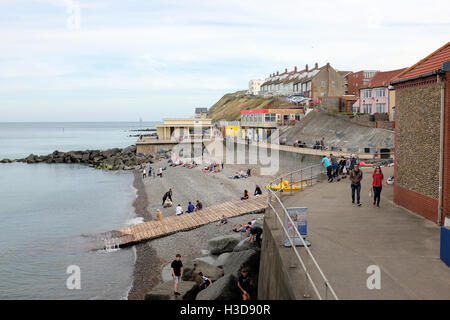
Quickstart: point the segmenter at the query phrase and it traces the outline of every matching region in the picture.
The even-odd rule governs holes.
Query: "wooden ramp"
[[[190,230],[210,223],[219,221],[223,215],[228,218],[234,217],[246,214],[259,213],[264,212],[267,207],[267,196],[261,196],[259,197],[254,197],[244,201],[232,201],[205,208],[200,211],[189,214],[185,213],[179,216],[172,216],[165,218],[161,221],[151,221],[120,229],[100,234],[97,239],[103,243],[105,248],[111,248],[129,245],[140,242],[154,239],[166,236],[177,232]]]

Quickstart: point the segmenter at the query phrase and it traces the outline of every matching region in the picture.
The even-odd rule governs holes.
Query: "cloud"
[[[151,104],[158,92],[186,90],[185,101],[206,101],[194,95],[203,90],[219,99],[222,92],[245,88],[251,78],[265,78],[269,73],[317,62],[321,65],[330,62],[336,69],[347,70],[373,69],[390,70],[411,65],[446,42],[450,33],[450,18],[442,12],[450,12],[450,3],[446,1],[385,1],[364,3],[355,0],[333,1],[240,1],[236,0],[196,1],[156,0],[152,1],[86,0],[5,0],[0,3],[0,90],[9,97],[8,103],[31,104],[37,91],[59,93],[60,99],[73,99],[73,91],[77,91],[77,99],[85,95],[86,103],[91,104],[89,93],[95,90],[113,98],[119,90],[148,92],[141,99]],[[75,13],[79,7],[79,26],[67,28],[68,19]],[[180,110],[185,107],[179,100],[173,100],[173,110]],[[0,109],[4,105],[0,96]],[[52,98],[49,103],[56,103]]]

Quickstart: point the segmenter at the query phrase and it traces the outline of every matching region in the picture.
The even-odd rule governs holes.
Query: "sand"
[[[229,179],[236,171],[249,169],[248,165],[226,165],[221,173],[204,173],[201,166],[191,169],[183,167],[170,167],[165,159],[152,165],[153,169],[164,167],[168,168],[163,172],[163,178],[153,177],[142,179],[142,175],[136,171],[134,185],[138,192],[138,196],[134,204],[137,216],[143,217],[145,222],[156,218],[156,209],[160,209],[165,217],[175,215],[175,206],[180,203],[185,211],[190,200],[194,205],[196,200],[200,200],[205,208],[226,201],[237,201],[243,194],[244,189],[248,190],[252,197],[257,183],[265,193],[264,186],[274,178],[269,176],[260,176],[257,168],[253,166],[251,177],[244,179]],[[247,223],[253,217],[261,218],[261,215],[245,215],[230,219],[228,224],[221,226],[211,224],[192,230],[175,234],[136,245],[137,259],[135,264],[133,285],[128,297],[131,300],[139,300],[144,298],[146,292],[156,285],[162,282],[161,274],[163,267],[174,259],[175,254],[180,253],[184,262],[203,255],[202,250],[207,250],[207,241],[215,236],[230,234],[235,226]],[[162,196],[172,187],[174,207],[162,209]]]

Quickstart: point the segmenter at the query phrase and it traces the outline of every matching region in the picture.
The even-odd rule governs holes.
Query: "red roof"
[[[402,72],[406,70],[408,68],[401,68],[403,69],[391,70],[393,71],[377,72],[375,75],[366,86],[362,87],[365,88],[387,87],[388,87],[391,81],[398,75]]]
[[[440,70],[444,62],[450,61],[450,41],[443,46],[435,51],[406,70],[396,77],[394,80],[401,80],[423,75],[436,71]]]

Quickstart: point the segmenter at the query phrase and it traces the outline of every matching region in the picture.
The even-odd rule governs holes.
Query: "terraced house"
[[[443,223],[446,216],[450,219],[450,41],[443,46],[401,73],[391,82],[396,91],[395,168],[394,202],[439,224]]]
[[[405,68],[395,70],[382,72],[377,72],[373,78],[365,85],[360,90],[359,99],[353,104],[353,111],[370,114],[379,113],[390,113],[391,109],[395,106],[395,95],[392,94],[394,90],[390,85],[391,80],[395,78],[399,74],[407,68]]]
[[[282,73],[277,72],[270,75],[261,86],[260,94],[264,96],[287,96],[291,94],[302,94],[306,97],[316,99],[320,97],[335,96],[341,96],[346,94],[346,76],[350,71],[337,71],[328,63],[320,68],[316,62],[314,69],[309,69],[308,65],[305,66],[305,69],[298,71],[296,66],[292,72],[287,72],[287,69]]]

